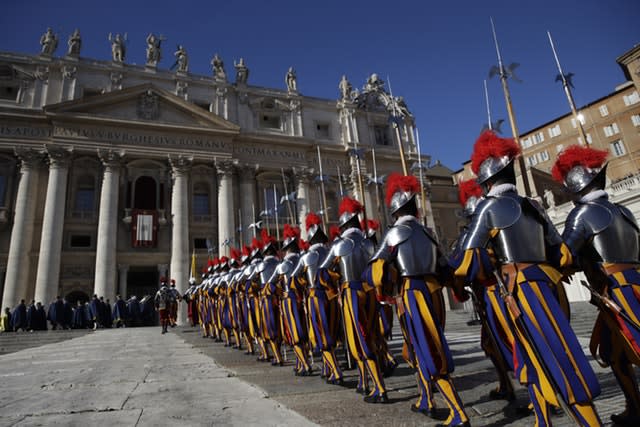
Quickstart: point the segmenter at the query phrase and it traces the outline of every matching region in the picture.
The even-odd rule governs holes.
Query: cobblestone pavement
[[[422,415],[413,413],[408,408],[416,401],[418,396],[413,372],[403,361],[391,377],[385,379],[391,403],[386,405],[372,405],[363,402],[361,396],[355,393],[356,371],[345,371],[346,387],[328,385],[318,376],[319,363],[316,357],[315,375],[311,377],[295,377],[292,372],[292,353],[288,351],[288,361],[284,367],[273,367],[269,364],[257,362],[256,358],[201,337],[200,330],[188,328],[174,331],[181,337],[230,371],[234,375],[263,389],[270,397],[320,425],[395,426],[432,425],[437,422]],[[460,311],[447,313],[446,335],[451,346],[456,367],[453,377],[473,426],[533,426],[533,416],[518,418],[514,407],[528,403],[528,395],[525,389],[516,383],[517,403],[508,405],[506,401],[489,401],[488,392],[497,386],[497,378],[490,362],[481,349],[479,343],[480,326],[467,324],[471,314]],[[597,408],[604,422],[610,424],[609,415],[621,411],[624,406],[624,400],[609,369],[603,369],[589,356],[602,387],[603,391],[596,401]],[[585,352],[589,354],[588,345],[591,329],[597,313],[595,307],[585,303],[573,303],[572,308],[572,323]],[[402,343],[397,325],[390,348],[399,361]],[[564,414],[555,414],[552,420],[555,425],[573,425],[572,421]],[[445,407],[443,400],[437,393],[436,398],[439,407]]]
[[[356,370],[346,371],[346,387],[327,385],[319,376],[319,365],[316,357],[314,375],[310,377],[294,377],[292,351],[287,351],[288,360],[283,368],[257,362],[255,358],[202,337],[198,328],[179,327],[162,336],[159,327],[101,330],[95,332],[69,333],[50,331],[45,333],[0,335],[0,366],[0,425],[181,425],[301,425],[316,423],[321,425],[394,426],[433,425],[435,421],[410,411],[409,407],[418,397],[413,372],[402,362],[393,375],[386,380],[391,402],[386,405],[367,405],[355,391]],[[487,400],[488,392],[497,385],[495,372],[479,345],[479,326],[466,324],[470,317],[467,312],[448,312],[446,332],[456,363],[453,379],[474,426],[528,426],[533,424],[533,417],[517,418],[514,404]],[[624,401],[611,372],[592,362],[604,391],[595,403],[603,421],[608,422],[610,414],[622,410]],[[586,353],[596,309],[585,303],[573,303],[572,308],[572,324]],[[399,359],[402,343],[397,329],[389,348]],[[517,404],[527,404],[527,392],[517,384]],[[566,416],[559,414],[553,417],[554,425],[573,425]],[[441,397],[435,394],[439,407],[445,407]]]

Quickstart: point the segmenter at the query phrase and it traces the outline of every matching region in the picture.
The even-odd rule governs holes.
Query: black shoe
[[[378,403],[389,403],[389,400],[386,392],[383,393],[379,395],[368,395],[364,397],[364,401],[367,403],[377,404]]]
[[[491,390],[489,394],[489,399],[494,400],[506,400],[510,402],[514,400],[515,400],[515,395],[513,392],[509,392],[502,390]]]
[[[343,378],[340,378],[336,379],[328,379],[326,380],[327,384],[335,385],[344,386],[344,382]]]
[[[613,424],[623,426],[636,426],[640,425],[640,415],[629,414],[625,412],[618,414],[612,414],[610,418]]]
[[[441,409],[437,408],[425,409],[421,409],[412,403],[411,407],[411,411],[416,413],[420,413],[432,419],[440,421],[447,419],[449,415],[449,411],[443,408]]]
[[[520,405],[516,406],[515,411],[515,412],[517,416],[522,417],[528,416],[533,413],[533,406],[530,404],[526,404],[524,405]]]

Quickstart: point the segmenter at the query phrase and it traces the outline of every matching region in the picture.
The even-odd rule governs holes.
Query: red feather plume
[[[420,190],[420,186],[418,181],[416,177],[412,175],[402,175],[398,173],[393,173],[388,176],[387,183],[387,190],[385,200],[387,206],[389,206],[392,198],[395,193],[399,191],[418,193]]]
[[[593,169],[602,167],[606,159],[608,152],[578,145],[572,145],[563,150],[558,157],[552,169],[552,175],[555,180],[563,184],[567,173],[574,167],[578,165]]]
[[[209,259],[207,262],[207,266],[210,267],[214,266],[215,264],[214,260],[213,259]]]
[[[380,222],[374,219],[367,219],[367,223],[365,227],[365,225],[364,220],[362,220],[360,225],[363,230],[378,230],[380,226]]]
[[[339,236],[341,235],[340,230],[338,226],[337,225],[333,225],[331,226],[330,227],[329,233],[330,235],[330,240],[333,240]]]
[[[253,250],[260,249],[262,246],[262,242],[255,237],[252,239],[251,248]]]
[[[283,237],[284,239],[293,238],[299,238],[300,236],[300,231],[299,227],[293,226],[289,224],[284,224]]]
[[[239,250],[236,248],[231,248],[231,252],[230,256],[232,259],[239,260],[241,256],[240,250]]]
[[[310,245],[311,244],[307,241],[303,239],[300,239],[299,242],[299,246],[302,251],[305,251],[309,249]]]
[[[512,158],[517,156],[521,151],[519,145],[515,142],[513,138],[500,138],[497,134],[490,130],[485,130],[475,142],[471,159],[471,168],[473,172],[477,174],[480,166],[488,157],[498,157],[508,156]]]
[[[474,197],[480,198],[483,193],[482,189],[476,181],[475,179],[469,179],[458,183],[459,200],[461,205],[464,206],[469,198]]]
[[[307,232],[313,225],[318,225],[318,227],[321,223],[321,218],[316,214],[312,212],[311,212],[307,214],[305,224]]]
[[[219,258],[219,262],[220,264],[224,264],[228,262],[229,260],[229,258],[225,256],[223,256]]]
[[[339,216],[346,212],[353,213],[361,213],[363,210],[363,205],[358,201],[349,197],[344,197],[341,202],[339,208]]]
[[[269,235],[267,230],[262,228],[261,233],[261,238],[262,248],[266,247],[269,243],[276,243],[276,239],[273,236]]]
[[[251,252],[251,249],[247,245],[243,245],[242,248],[242,256],[250,256]]]

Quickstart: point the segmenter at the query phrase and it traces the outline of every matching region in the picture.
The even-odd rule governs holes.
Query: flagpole
[[[277,197],[276,184],[273,184],[273,188],[274,196],[273,194],[274,202],[275,221],[276,235],[278,243],[278,245],[280,241],[279,222],[278,212],[277,201]]]
[[[339,185],[340,197],[343,197],[344,195],[343,183],[342,182],[341,173],[339,165],[337,167],[338,183]]]
[[[324,183],[324,177],[322,164],[321,153],[319,145],[317,147],[317,153],[319,165],[320,177],[321,188],[323,217],[325,222],[324,226],[326,231],[329,221],[327,207],[326,195]]]
[[[548,36],[560,77],[562,81],[563,88],[568,101],[575,121],[579,132],[583,141],[585,145],[588,144],[587,138],[581,121],[579,118],[578,114],[572,94],[567,80],[565,76],[561,67],[560,63],[554,44],[552,37],[549,31],[547,31]]]
[[[268,231],[270,227],[269,216],[268,202],[267,191],[266,186],[264,189],[263,187],[263,191],[265,206],[265,213],[267,225],[267,229]]]
[[[381,207],[380,192],[378,186],[378,181],[377,166],[375,148],[372,148],[372,157],[373,165],[374,179],[375,191],[376,203],[377,207],[376,212],[379,218],[383,220],[384,224],[383,225],[386,229],[386,215],[384,215],[384,211],[381,211]]]
[[[516,143],[520,146],[519,134],[516,122],[507,80],[507,74],[504,67],[497,39],[494,23],[492,18],[490,18],[491,26],[498,60],[499,74],[503,90],[513,137]],[[518,163],[520,168],[526,195],[528,196],[532,195],[524,160],[524,158],[521,154],[518,158]]]
[[[241,247],[244,242],[243,243],[243,238],[242,234],[243,230],[242,225],[242,218],[241,209],[238,209],[238,218],[239,222],[238,233],[238,247]]]
[[[392,108],[393,126],[398,144],[399,151],[403,173],[406,176],[408,176],[408,170],[406,162],[403,144],[400,133],[399,129],[398,118],[396,115],[397,111],[395,102],[395,98],[393,97],[391,85],[389,76],[387,76],[387,81],[389,88],[389,92],[391,103]]]
[[[420,143],[419,136],[419,132],[417,127],[415,127],[416,142],[417,148],[418,157],[419,175],[420,173],[419,179],[421,196],[422,208],[423,212],[422,213],[422,221],[424,226],[427,227],[427,209],[426,207],[427,201],[425,193],[425,189],[423,179],[423,175],[422,164]]]
[[[358,149],[358,145],[356,141],[354,141],[354,152],[356,160],[356,170],[359,189],[359,192],[361,196],[361,203],[363,207],[363,219],[365,226],[365,231],[366,233],[367,221],[366,204],[365,197],[364,188],[361,171],[360,158],[360,153]]]
[[[253,216],[252,219],[254,222],[254,226],[252,227],[253,231],[253,236],[254,238],[257,237],[257,233],[255,224],[256,218],[255,209],[255,205],[256,204],[252,203],[252,212]]]
[[[297,221],[294,217],[292,209],[290,204],[288,188],[286,183],[284,171],[284,168],[281,168],[281,173],[283,184],[284,190],[286,197],[287,206],[289,215],[291,221],[295,223]]]

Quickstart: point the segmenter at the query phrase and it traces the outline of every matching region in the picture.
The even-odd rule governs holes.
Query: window
[[[553,127],[548,129],[549,137],[552,138],[560,135],[561,133],[560,127],[558,124]]]
[[[620,132],[619,131],[617,124],[615,122],[610,125],[606,126],[604,126],[604,132],[607,137],[610,137]]]
[[[209,194],[208,189],[206,184],[202,183],[198,183],[194,185],[193,196],[193,215],[195,218],[210,215],[210,209]]]
[[[521,144],[524,149],[531,147],[533,144],[530,136],[526,138],[521,140]]]
[[[601,116],[604,117],[608,115],[609,114],[608,109],[606,105],[603,105],[599,107],[599,111]]]
[[[74,210],[76,212],[94,212],[95,208],[95,181],[93,176],[89,175],[80,176],[77,182],[77,187],[75,195]]]
[[[280,118],[278,115],[272,114],[261,114],[260,119],[260,125],[262,128],[271,129],[281,129],[281,123]]]
[[[379,145],[389,146],[390,145],[390,141],[388,133],[388,127],[386,126],[375,126],[374,129],[374,133],[376,144]]]
[[[639,102],[640,102],[640,96],[637,91],[635,91],[629,95],[624,95],[623,98],[625,105],[628,106],[635,104]]]
[[[527,157],[527,164],[530,166],[535,166],[538,162],[536,154],[531,156]]]
[[[619,157],[625,154],[626,152],[624,145],[622,140],[618,140],[613,142],[610,144],[611,152],[615,155],[613,156]]]
[[[631,116],[631,120],[634,126],[638,127],[639,125],[640,127],[640,114],[636,114]]]
[[[532,136],[533,140],[533,143],[536,144],[540,143],[544,141],[544,134],[542,131],[537,133]]]
[[[194,101],[194,104],[198,107],[199,107],[208,112],[210,112],[210,103],[206,101]]]
[[[194,249],[208,249],[207,246],[207,239],[205,238],[194,238]]]
[[[560,153],[563,149],[563,144],[560,144],[556,146],[556,153]]]
[[[588,144],[592,144],[592,138],[590,134],[588,133],[586,134],[587,142]],[[580,145],[584,145],[584,140],[583,142],[582,137],[578,137],[578,141]]]
[[[71,235],[70,240],[70,246],[73,248],[90,248],[91,246],[91,236],[89,235]]]
[[[96,88],[84,88],[83,91],[83,97],[88,97],[100,95],[103,93],[102,89]]]
[[[316,137],[324,139],[329,139],[330,135],[329,129],[329,124],[325,123],[316,123],[316,127],[315,131]]]
[[[3,100],[8,100],[15,101],[17,98],[19,87],[17,86],[3,86],[1,87],[0,88],[0,99]]]
[[[549,160],[549,155],[547,150],[538,153],[538,158],[539,162],[543,162]]]

